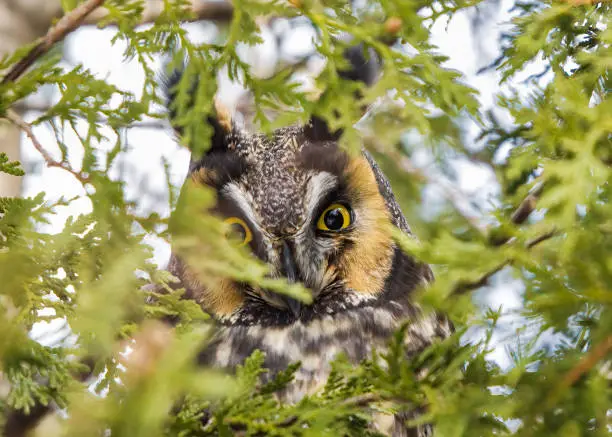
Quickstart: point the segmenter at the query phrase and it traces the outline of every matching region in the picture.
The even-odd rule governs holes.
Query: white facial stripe
[[[259,224],[254,211],[251,205],[252,200],[248,192],[246,192],[239,187],[235,182],[231,182],[224,186],[221,194],[231,199],[238,206],[253,225],[259,228]]]
[[[327,269],[325,258],[323,254],[333,247],[333,244],[324,240],[320,241],[313,239],[313,234],[306,231],[308,227],[312,226],[311,218],[315,212],[315,208],[319,206],[321,200],[337,187],[337,177],[330,173],[326,172],[318,172],[312,175],[307,186],[306,197],[306,208],[305,215],[307,219],[296,237],[295,255],[297,263],[300,267],[306,283],[313,288],[313,292],[317,294],[324,284],[324,275]],[[317,220],[316,216],[312,220]]]
[[[306,208],[306,214],[312,214],[314,210],[318,205],[320,199],[324,197],[337,186],[337,177],[330,173],[326,172],[318,172],[311,177],[308,184],[306,194],[307,203]],[[223,187],[222,194],[235,202],[246,216],[255,226],[259,226],[259,221],[251,205],[253,201],[248,192],[241,189],[237,183],[231,182]]]
[[[326,196],[330,192],[337,187],[337,177],[330,173],[326,172],[318,172],[311,177],[307,187],[306,200],[307,198],[306,214],[310,216],[318,205],[320,200]]]

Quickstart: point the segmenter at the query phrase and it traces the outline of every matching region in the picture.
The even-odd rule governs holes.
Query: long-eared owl
[[[168,269],[179,278],[188,296],[198,300],[219,324],[215,339],[202,354],[201,361],[207,365],[230,369],[240,364],[257,349],[265,352],[265,366],[273,373],[301,360],[295,379],[283,396],[286,401],[294,402],[323,385],[330,371],[330,363],[340,352],[356,363],[370,356],[373,349],[381,350],[404,321],[411,320],[405,340],[408,352],[418,352],[438,337],[446,337],[450,331],[449,323],[435,315],[424,317],[411,301],[411,292],[433,279],[430,268],[406,255],[394,243],[390,227],[394,226],[407,233],[410,229],[394,197],[389,182],[366,150],[358,157],[351,156],[338,146],[338,132],[332,132],[324,121],[315,117],[306,126],[292,126],[276,130],[271,136],[242,130],[222,115],[207,119],[213,128],[212,145],[206,154],[191,161],[189,177],[216,190],[219,214],[237,228],[244,243],[248,244],[253,254],[268,264],[273,276],[301,282],[312,292],[313,302],[309,305],[270,291],[228,280],[213,287],[202,285],[193,269],[177,255],[172,256]],[[340,73],[343,78],[372,84],[380,66],[374,53],[365,52],[360,45],[344,51],[351,69]],[[426,428],[409,430],[397,419],[390,431],[394,436],[427,434]],[[168,81],[169,97],[173,98],[172,88],[181,77],[176,73]]]

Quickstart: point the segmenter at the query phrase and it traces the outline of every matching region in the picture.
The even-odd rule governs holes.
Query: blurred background
[[[491,113],[499,123],[509,125],[511,120],[497,104],[497,96],[513,90],[528,96],[533,86],[549,79],[543,65],[533,64],[519,77],[499,88],[499,74],[490,66],[499,55],[514,12],[515,0],[486,0],[477,6],[455,14],[450,21],[444,17],[432,24],[432,42],[447,59],[444,66],[461,72],[466,83],[478,91],[482,114]],[[465,154],[442,148],[434,153],[419,142],[418,136],[407,131],[404,144],[411,163],[428,177],[415,210],[406,212],[418,236],[418,221],[435,220],[447,208],[455,208],[471,220],[485,225],[490,219],[488,213],[495,208],[499,189],[493,168],[477,160],[481,146],[477,139],[482,127],[467,117],[461,125]],[[190,152],[178,144],[168,123],[163,119],[142,120],[122,131],[120,139],[108,128],[107,140],[99,143],[100,151],[110,150],[118,139],[126,146],[113,170],[113,177],[125,182],[126,197],[136,202],[139,213],[155,212],[166,217],[169,212],[165,167],[175,188],[181,186],[187,171]],[[2,124],[0,132],[0,151],[22,162],[26,175],[22,178],[0,175],[0,196],[33,196],[43,191],[50,202],[62,197],[81,196],[67,207],[59,208],[44,230],[51,233],[59,231],[68,217],[90,212],[91,206],[82,186],[71,174],[59,168],[47,168],[42,157],[27,137],[12,126]],[[307,20],[275,18],[259,22],[263,44],[239,49],[243,60],[250,64],[254,75],[265,78],[288,66],[294,70],[294,78],[308,88],[313,86],[312,78],[326,61],[314,51],[315,30]],[[139,97],[144,80],[144,73],[139,63],[124,59],[125,44],[111,42],[116,31],[111,27],[99,29],[94,20],[69,35],[57,49],[62,52],[62,63],[67,69],[81,64],[97,76]],[[525,323],[515,312],[520,309],[522,284],[506,271],[500,271],[489,285],[479,290],[473,297],[483,309],[502,307],[504,312],[495,336],[496,347],[490,357],[506,369],[511,365],[511,351],[517,340],[517,330]],[[44,0],[0,0],[0,52],[4,55],[46,33],[53,18],[61,15],[60,2]],[[231,13],[231,4],[218,0],[192,1],[195,11],[202,20],[184,24],[192,39],[199,42],[221,41]],[[238,83],[230,81],[224,71],[218,71],[219,93],[222,100],[246,125],[250,125],[251,103],[249,92]],[[43,87],[32,97],[20,103],[16,109],[27,122],[40,115],[59,98],[57,89]],[[69,329],[62,320],[37,325],[32,335],[46,344],[52,344]],[[50,124],[35,126],[34,134],[53,157],[60,157],[58,139]],[[68,146],[68,155],[73,166],[79,168],[84,153],[75,132],[63,130],[59,139]],[[168,244],[152,236],[149,241],[154,249],[155,260],[162,269],[170,256]],[[149,0],[145,16],[154,19],[155,11],[162,7],[162,1]],[[547,347],[556,340],[552,336],[540,339],[540,347]],[[152,60],[157,71],[162,71],[162,58]],[[482,334],[477,328],[465,339],[476,338]],[[503,151],[495,156],[496,163],[502,163],[505,158]],[[87,128],[83,119],[77,126],[77,131]]]

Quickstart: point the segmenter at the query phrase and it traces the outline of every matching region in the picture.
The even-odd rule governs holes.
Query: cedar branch
[[[366,393],[354,396],[339,402],[338,406],[339,408],[350,407],[364,407],[374,403],[379,402],[384,399],[380,395],[372,393]],[[295,424],[299,417],[293,415],[284,419],[275,425],[278,428],[286,428]],[[243,423],[225,423],[231,426],[236,436],[243,436],[248,434],[244,431],[236,428],[243,427]]]
[[[166,130],[172,127],[171,126],[168,120],[164,118],[153,117],[153,113],[151,117],[144,120],[138,120],[130,122],[129,125],[124,126],[123,128],[128,129],[136,128]],[[10,107],[18,113],[22,115],[27,112],[45,113],[54,107],[52,104],[40,104],[28,102],[27,100],[20,100]],[[103,116],[97,116],[96,121],[102,124],[108,124],[108,118]],[[77,114],[78,118],[83,115]]]
[[[382,146],[374,139],[370,139],[370,143],[377,152],[386,154],[393,159],[401,170],[414,176],[417,180],[430,183],[441,188],[446,198],[451,202],[455,209],[474,229],[484,236],[487,230],[479,223],[478,218],[465,213],[462,206],[467,202],[462,192],[451,185],[441,183],[440,178],[436,178],[414,166],[409,158],[397,150]],[[524,224],[536,208],[538,199],[541,195],[544,186],[542,182],[537,182],[529,193],[521,202],[511,215],[510,222],[516,226]],[[507,259],[474,281],[461,281],[456,284],[451,294],[460,295],[487,285],[491,277],[513,262],[513,259]],[[556,235],[558,230],[554,229],[526,242],[525,246],[528,250]],[[490,244],[494,246],[501,246],[511,241],[511,236],[504,235],[490,239]]]
[[[68,34],[80,26],[85,18],[94,10],[103,4],[105,0],[89,0],[78,6],[60,19],[55,26],[51,27],[45,36],[29,51],[27,55],[14,65],[4,78],[2,84],[16,81],[36,60],[49,51],[54,44],[62,40]]]
[[[515,225],[520,225],[524,223],[535,209],[538,199],[542,192],[543,185],[541,182],[536,184],[529,194],[523,200],[511,216],[511,223]],[[510,259],[501,263],[493,269],[485,273],[477,280],[470,282],[459,282],[453,290],[453,294],[462,294],[468,291],[477,289],[488,284],[489,279],[504,268],[512,263]],[[526,242],[526,247],[528,250],[541,243],[553,237],[558,232],[554,229]],[[511,236],[504,236],[491,240],[492,246],[501,246],[507,243],[511,240]]]
[[[488,284],[489,279],[508,265],[512,264],[513,260],[509,259],[502,262],[497,266],[491,270],[485,273],[477,280],[469,282],[460,282],[453,288],[452,294],[459,295],[463,294],[469,291],[477,289]],[[557,231],[556,230],[552,230],[545,233],[526,243],[526,247],[528,250],[556,235]]]
[[[48,415],[54,408],[51,403],[45,404],[37,402],[27,414],[23,410],[12,409],[8,409],[5,414],[5,418],[4,422],[0,428],[4,437],[27,437],[31,435],[31,431],[37,427],[44,417]],[[76,372],[74,376],[77,381],[85,382],[93,375],[93,371],[95,364],[94,358],[87,356],[81,362],[86,368]]]
[[[524,224],[536,208],[537,202],[543,190],[543,183],[539,181],[531,190],[512,214],[509,221],[514,225],[520,225]],[[492,235],[490,238],[490,244],[495,247],[504,245],[511,239],[510,235],[505,234],[501,235]]]
[[[440,188],[445,198],[452,204],[454,208],[469,224],[472,228],[482,234],[484,233],[484,229],[476,216],[469,214],[465,211],[465,205],[470,204],[464,194],[450,183],[429,173],[418,168],[411,162],[410,158],[393,148],[383,146],[373,138],[368,138],[369,142],[375,150],[379,153],[385,154],[393,160],[402,171],[411,175],[420,182],[426,182]]]

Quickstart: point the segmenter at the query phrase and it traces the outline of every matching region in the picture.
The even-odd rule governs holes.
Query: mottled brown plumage
[[[173,255],[169,268],[180,279],[189,296],[197,299],[218,322],[219,327],[214,341],[201,354],[201,363],[231,370],[258,348],[266,353],[265,365],[273,374],[293,362],[302,361],[294,383],[281,395],[284,400],[294,402],[323,385],[329,375],[331,362],[340,352],[356,363],[370,356],[373,349],[382,350],[394,331],[406,320],[411,321],[405,340],[408,357],[423,349],[435,339],[449,335],[450,324],[435,316],[423,317],[411,300],[411,292],[433,278],[429,267],[414,260],[397,248],[392,237],[391,226],[411,233],[388,182],[368,152],[354,158],[341,150],[336,143],[337,133],[330,132],[321,120],[313,119],[309,125],[281,128],[271,136],[245,132],[235,126],[213,120],[215,133],[211,150],[203,157],[192,161],[190,172],[193,181],[215,188],[218,196],[217,213],[240,223],[253,254],[269,264],[274,276],[285,276],[291,281],[300,281],[312,291],[312,305],[302,305],[290,298],[227,279],[207,288],[201,284],[196,273],[177,256]],[[357,46],[346,53],[353,68],[343,76],[368,83],[373,80],[371,65]],[[394,435],[426,435],[427,427],[408,431],[398,419],[390,432]]]

